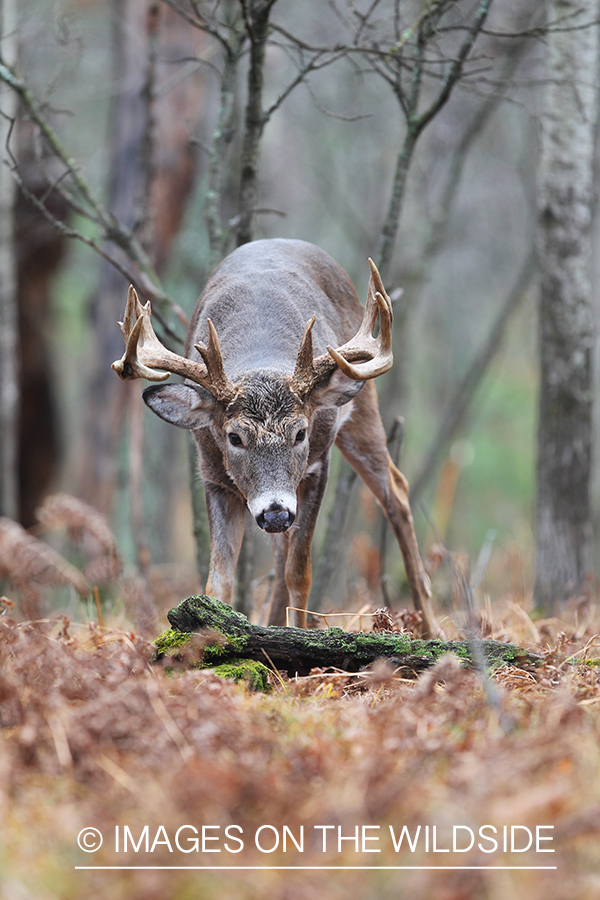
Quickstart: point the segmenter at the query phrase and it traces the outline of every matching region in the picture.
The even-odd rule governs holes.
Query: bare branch
[[[148,255],[135,234],[107,211],[83,176],[50,124],[41,106],[21,77],[0,56],[0,79],[14,90],[20,98],[30,117],[38,126],[52,153],[65,167],[65,172],[60,176],[59,183],[69,176],[83,202],[73,201],[72,194],[61,186],[58,192],[79,212],[88,208],[88,217],[98,225],[103,233],[102,237],[116,244],[137,267],[140,274],[135,276],[128,272],[126,277],[139,285],[140,289],[154,300],[158,318],[165,330],[169,330],[166,325],[172,314],[180,321],[186,317],[181,310],[165,293]],[[55,219],[37,197],[36,205],[65,236],[77,238],[100,254],[119,270],[124,270],[113,257],[102,250],[99,242],[78,232]],[[12,170],[23,191],[23,184],[13,162]],[[27,198],[33,201],[29,193]]]
[[[222,34],[217,26],[208,22],[204,16],[200,13],[197,3],[191,3],[195,13],[195,17],[188,12],[178,3],[173,0],[161,0],[166,4],[191,25],[210,35],[216,39],[223,47],[227,52],[228,46],[228,42],[227,37]]]
[[[557,17],[553,20],[518,32],[513,32],[499,31],[491,29],[482,29],[480,33],[499,39],[518,39],[522,38],[539,39],[546,37],[549,33],[563,32],[580,31],[600,24],[600,18],[595,18],[579,24],[567,25],[565,23],[575,19],[583,13],[585,9],[581,8],[565,14],[566,15]]]
[[[338,120],[346,122],[352,122],[359,121],[363,119],[370,118],[370,114],[359,114],[352,116],[346,116],[332,111],[323,106],[316,95],[309,83],[305,82],[308,91],[315,105],[321,113],[328,117],[337,119]]]
[[[288,84],[269,108],[264,113],[265,122],[269,121],[272,116],[283,103],[295,88],[301,83],[305,81],[306,77],[310,72],[315,71],[333,63],[343,55],[343,51],[326,60],[320,62],[321,57],[326,51],[318,51],[314,58],[300,68],[295,78]]]
[[[442,85],[435,99],[424,113],[418,113],[424,70],[425,48],[435,35],[439,33],[439,21],[449,7],[441,0],[434,7],[426,6],[427,15],[421,15],[416,26],[417,31],[410,90],[408,97],[402,89],[399,77],[393,88],[406,119],[406,131],[397,159],[389,207],[381,233],[378,262],[384,277],[387,277],[397,234],[409,167],[417,141],[422,131],[448,100],[452,90],[463,74],[463,66],[486,19],[492,0],[481,0],[477,12],[457,55],[451,62],[447,73],[442,80]],[[385,78],[390,83],[391,77]]]
[[[457,57],[453,62],[447,75],[444,79],[442,89],[434,101],[427,110],[418,117],[418,127],[420,132],[446,103],[455,84],[461,76],[464,63],[472,48],[479,33],[485,22],[493,0],[481,0],[480,4],[472,24],[468,31],[467,36],[461,46]]]
[[[425,455],[425,461],[420,471],[412,481],[411,494],[411,502],[415,503],[435,471],[441,455],[463,421],[478,386],[501,345],[508,321],[523,299],[535,270],[535,251],[531,250],[526,259],[515,283],[507,295],[503,304],[484,344],[474,359],[456,390],[429,450]]]

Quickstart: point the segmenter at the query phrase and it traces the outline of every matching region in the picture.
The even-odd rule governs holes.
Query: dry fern
[[[20,596],[23,613],[30,618],[39,617],[41,610],[41,598],[40,587],[69,585],[81,596],[86,597],[91,591],[89,582],[79,570],[73,566],[59,553],[46,543],[31,535],[17,523],[3,516],[0,520],[0,578],[7,578]]]
[[[64,528],[73,544],[82,548],[90,560],[84,571],[87,579],[92,583],[112,583],[118,576],[122,567],[116,544],[116,540],[105,517],[92,507],[81,500],[68,494],[61,493],[47,497],[43,504],[36,512],[36,516],[45,531]]]

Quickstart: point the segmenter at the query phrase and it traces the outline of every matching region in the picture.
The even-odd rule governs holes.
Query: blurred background
[[[409,483],[419,544],[434,574],[438,608],[452,609],[452,591],[439,555],[475,563],[485,548],[484,592],[532,605],[538,363],[536,329],[536,173],[546,72],[542,5],[531,0],[495,0],[486,4],[312,0],[261,3],[127,0],[3,0],[3,58],[13,74],[1,84],[4,219],[13,215],[3,245],[14,265],[18,406],[14,444],[16,486],[4,489],[1,510],[79,569],[113,557],[113,566],[86,574],[106,609],[125,609],[141,627],[152,628],[153,616],[202,586],[207,556],[200,494],[194,534],[188,435],[157,420],[141,402],[142,383],[122,384],[109,365],[124,352],[119,328],[130,280],[152,304],[158,334],[177,352],[190,314],[210,271],[223,255],[248,238],[290,237],[313,241],[345,267],[365,302],[369,255],[378,260],[395,308],[394,369],[376,382],[384,421]],[[349,477],[334,449],[330,481],[313,546],[313,609],[395,605],[408,598],[401,557],[371,495]],[[258,615],[268,595],[273,562],[267,536],[248,526],[237,605]],[[53,603],[74,615],[86,605],[95,614],[93,593],[81,600],[68,577]],[[264,118],[253,134],[249,111],[256,100]],[[6,473],[12,432],[6,424],[2,436]],[[264,80],[259,98],[251,74],[259,69]],[[0,590],[11,598],[18,574]],[[100,536],[105,519],[116,541]],[[341,521],[331,518],[347,498]]]

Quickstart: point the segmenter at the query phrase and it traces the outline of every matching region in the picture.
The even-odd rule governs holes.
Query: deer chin
[[[267,533],[282,533],[288,531],[295,521],[297,508],[297,500],[295,495],[287,494],[276,497],[269,495],[262,495],[248,502],[248,507],[259,527]]]

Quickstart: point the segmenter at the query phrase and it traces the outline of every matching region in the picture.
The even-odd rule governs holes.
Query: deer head
[[[351,401],[366,381],[388,371],[393,361],[391,346],[392,308],[375,265],[370,259],[371,274],[363,320],[353,339],[314,359],[312,333],[316,317],[312,317],[305,327],[292,374],[251,370],[232,383],[226,374],[219,339],[212,321],[208,319],[208,342],[193,344],[201,360],[194,360],[174,354],[162,345],[152,329],[150,302],[143,307],[134,288],[130,286],[122,330],[126,346],[125,355],[112,366],[123,379],[142,378],[163,383],[171,373],[185,377],[184,384],[157,384],[144,390],[144,401],[161,419],[192,431],[197,439],[215,446],[215,465],[223,465],[233,485],[240,492],[260,527],[269,533],[289,530],[296,516],[298,487],[313,463],[327,452],[336,432],[337,408]],[[372,335],[379,318],[380,325],[378,337]]]

